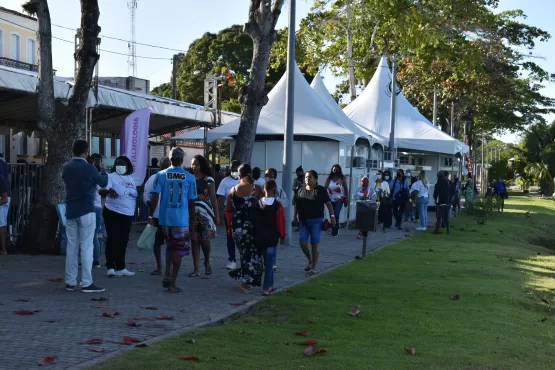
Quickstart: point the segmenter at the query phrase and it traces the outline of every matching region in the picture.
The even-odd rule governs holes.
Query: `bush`
[[[488,218],[492,218],[498,205],[497,202],[500,202],[500,200],[496,198],[490,197],[482,197],[480,198],[475,198],[473,201],[466,204],[465,205],[464,213],[476,219],[479,225],[483,225],[487,222]]]

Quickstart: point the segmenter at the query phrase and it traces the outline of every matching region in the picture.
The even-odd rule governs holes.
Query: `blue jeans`
[[[95,206],[96,223],[96,227],[94,232],[93,241],[93,260],[94,262],[98,262],[101,254],[101,246],[100,242],[98,238],[98,234],[102,231],[103,225],[104,224],[102,214],[102,208],[96,208]]]
[[[320,243],[321,230],[323,222],[323,218],[312,218],[300,221],[299,240],[300,243],[308,243],[310,238],[311,244],[316,244]]]
[[[336,236],[338,235],[339,227],[339,221],[341,210],[343,206],[343,203],[341,202],[332,202],[334,213],[335,217],[336,225],[335,227],[332,227],[332,236]]]
[[[273,268],[275,255],[277,250],[276,246],[265,248],[264,255],[264,275],[263,290],[268,291],[273,285]]]
[[[418,197],[416,203],[417,211],[419,216],[420,222],[420,227],[423,228],[427,228],[428,222],[428,214],[427,210],[429,202],[429,198],[427,197]]]

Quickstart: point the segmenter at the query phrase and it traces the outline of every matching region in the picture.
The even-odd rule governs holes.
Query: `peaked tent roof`
[[[359,137],[367,138],[368,136],[372,137],[372,142],[386,143],[386,138],[379,135],[371,131],[361,127],[346,116],[337,103],[332,97],[322,79],[320,72],[319,71],[314,78],[310,86],[334,115],[337,121],[345,128],[352,132]]]
[[[401,92],[396,99],[396,124],[395,137],[396,147],[409,149],[452,154],[468,152],[468,146],[437,128],[414,107],[408,101]],[[390,115],[391,99],[386,92],[388,86],[391,82],[390,71],[385,57],[382,57],[378,67],[370,82],[359,97],[342,110],[348,117],[363,127],[387,138],[390,136]]]
[[[330,110],[322,101],[306,81],[299,69],[295,68],[294,76],[295,80],[294,127],[294,135],[302,135],[322,137],[344,142],[351,145],[355,143],[357,135],[340,125],[338,121]],[[262,109],[256,131],[256,135],[284,135],[285,125],[286,79],[286,73],[268,95],[269,101]],[[212,141],[227,136],[237,135],[240,124],[240,118],[212,130],[208,131],[208,140]]]

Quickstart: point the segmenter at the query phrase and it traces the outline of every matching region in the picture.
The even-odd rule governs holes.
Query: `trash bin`
[[[367,231],[376,232],[377,228],[378,216],[379,202],[369,200],[363,201],[356,201],[356,229],[363,231]]]

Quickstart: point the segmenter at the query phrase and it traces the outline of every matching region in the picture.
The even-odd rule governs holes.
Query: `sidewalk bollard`
[[[379,203],[375,201],[369,200],[362,201],[357,201],[356,206],[356,228],[361,231],[363,244],[362,249],[362,257],[366,256],[367,248],[367,240],[369,231],[376,232],[377,228],[378,215]]]

